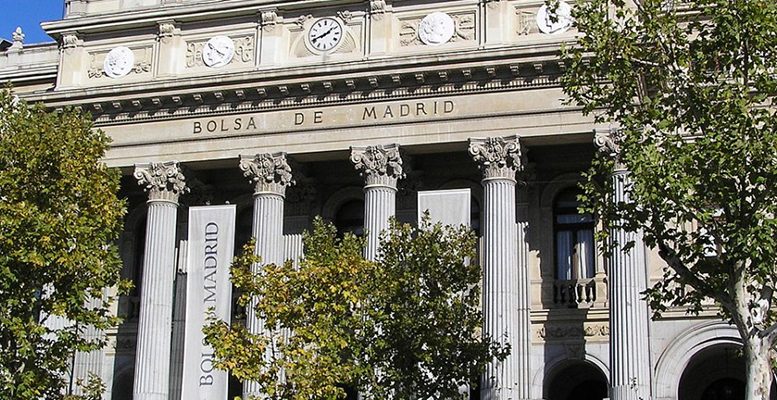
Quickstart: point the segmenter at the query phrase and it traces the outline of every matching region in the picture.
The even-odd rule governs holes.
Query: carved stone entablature
[[[521,145],[517,136],[504,137],[494,137],[482,139],[478,138],[470,139],[469,152],[480,169],[483,174],[484,180],[493,179],[506,179],[515,180],[516,172],[524,170],[525,162],[523,158]]]
[[[377,20],[381,20],[386,13],[390,11],[388,6],[386,0],[370,0],[370,13],[373,19]]]
[[[91,112],[96,122],[111,121],[131,121],[137,118],[159,120],[177,117],[177,110],[186,110],[186,114],[191,116],[212,114],[214,108],[226,103],[236,110],[274,110],[299,107],[300,102],[312,105],[361,103],[367,94],[373,101],[414,98],[422,94],[426,96],[464,94],[555,86],[560,85],[557,79],[563,68],[558,59],[539,62],[471,66],[426,72],[410,71],[401,73],[393,72],[381,75],[349,76],[333,79],[324,77],[319,80],[311,80],[298,83],[283,82],[259,85],[249,82],[242,87],[210,89],[205,88],[201,91],[180,92],[163,95],[106,100],[82,105],[85,110]],[[235,63],[236,55],[231,63]]]
[[[165,42],[169,41],[169,39],[180,34],[181,33],[180,28],[174,21],[165,21],[158,24],[158,32],[157,36],[160,41]]]
[[[231,64],[238,63],[245,64],[252,63],[254,59],[254,36],[245,36],[234,40],[234,55],[229,62]],[[189,68],[206,66],[203,57],[203,50],[209,40],[203,40],[201,41],[187,43],[186,62],[186,66]]]
[[[265,32],[272,32],[277,26],[280,21],[276,11],[274,10],[261,11],[261,21],[260,21],[262,28]]]
[[[149,193],[149,201],[168,201],[177,203],[180,195],[187,193],[189,189],[186,184],[186,179],[178,161],[166,161],[168,162],[157,163],[137,164],[135,167],[134,177],[138,180],[139,185],[143,186],[145,191]]]
[[[620,152],[620,146],[621,136],[618,129],[611,128],[609,129],[594,129],[594,144],[600,152],[607,154],[615,158]]]
[[[563,340],[589,338],[605,338],[609,336],[610,332],[609,324],[604,323],[583,325],[582,323],[579,325],[548,325],[541,327],[537,330],[537,338],[547,341],[552,340]]]
[[[399,147],[396,143],[388,145],[382,145],[362,147],[351,147],[351,160],[361,176],[365,178],[366,186],[388,186],[393,188],[397,188],[397,180],[405,177]]]
[[[255,195],[265,193],[270,193],[285,196],[286,188],[294,184],[291,168],[288,163],[286,157],[286,153],[281,152],[277,153],[269,153],[257,154],[253,156],[241,156],[239,166],[251,183],[255,185]]]

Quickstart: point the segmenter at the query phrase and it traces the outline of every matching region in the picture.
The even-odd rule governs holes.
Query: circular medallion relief
[[[234,43],[232,39],[226,36],[215,36],[207,41],[203,48],[202,57],[204,64],[209,67],[215,68],[224,66],[230,63],[234,55]]]
[[[122,46],[111,49],[104,61],[103,69],[106,75],[112,78],[119,78],[128,74],[134,66],[134,54],[129,48]]]
[[[571,6],[563,0],[559,1],[557,9],[551,12],[546,5],[541,6],[537,13],[536,21],[540,31],[546,34],[556,34],[565,32],[572,26],[573,20],[571,13]]]
[[[419,39],[426,45],[440,45],[449,41],[453,36],[455,27],[453,19],[448,14],[440,12],[434,12],[424,17],[419,25],[418,32]]]

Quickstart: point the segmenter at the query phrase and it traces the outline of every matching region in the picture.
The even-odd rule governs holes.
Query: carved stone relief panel
[[[152,74],[152,58],[153,50],[150,44],[149,46],[120,46],[92,51],[89,52],[90,62],[87,72],[87,77],[91,80],[97,81],[103,80],[107,83],[117,83],[123,80],[134,78],[140,75]]]
[[[590,322],[575,324],[556,324],[548,322],[544,326],[540,326],[535,329],[535,340],[544,341],[564,341],[584,339],[588,341],[593,340],[609,340],[610,329],[608,322]]]
[[[188,69],[195,68],[215,68],[252,66],[255,59],[255,36],[252,32],[251,34],[245,34],[215,35],[211,37],[189,40],[186,44],[185,64]],[[229,60],[223,57],[217,60],[217,63],[205,61],[214,57],[206,46],[215,43],[214,39],[219,39],[221,42],[228,43],[227,38],[232,40],[232,48],[230,49],[233,53]]]
[[[405,48],[420,47],[414,50],[428,50],[428,46],[443,47],[454,44],[475,44],[477,39],[477,10],[469,10],[431,11],[427,13],[415,13],[398,16],[398,37],[399,47]],[[453,26],[452,33],[442,31],[449,29],[450,20]]]
[[[520,4],[514,8],[515,28],[515,33],[519,41],[523,36],[533,35],[549,36],[563,33],[574,30],[573,21],[571,18],[571,6],[566,1],[561,1],[557,10],[554,12],[542,3]]]

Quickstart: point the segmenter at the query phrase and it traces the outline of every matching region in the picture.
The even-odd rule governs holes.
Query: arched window
[[[555,246],[556,278],[560,280],[571,280],[593,278],[595,274],[594,219],[590,214],[582,214],[578,212],[579,202],[576,198],[580,192],[578,188],[570,188],[561,192],[556,198],[554,205],[554,228]]]
[[[337,210],[334,217],[334,223],[337,229],[338,236],[342,237],[346,232],[361,236],[364,234],[364,201],[359,199],[353,199],[342,204]]]

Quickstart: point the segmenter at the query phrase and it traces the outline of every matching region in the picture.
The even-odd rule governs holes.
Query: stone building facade
[[[513,354],[502,364],[492,366],[472,399],[637,399],[674,400],[721,399],[744,382],[737,330],[716,318],[713,305],[697,317],[678,309],[653,322],[639,292],[662,275],[662,264],[654,252],[639,245],[633,252],[604,259],[593,245],[594,220],[576,210],[576,185],[596,151],[608,149],[608,126],[597,126],[566,101],[558,80],[564,69],[558,46],[574,39],[576,33],[563,5],[552,18],[541,0],[66,0],[63,19],[42,24],[55,42],[29,45],[17,36],[0,51],[0,81],[12,81],[20,97],[56,108],[76,105],[92,113],[97,126],[114,139],[104,162],[123,171],[121,196],[128,198],[129,210],[120,244],[126,278],[134,280],[136,288],[116,306],[125,323],[108,334],[110,346],[98,353],[76,355],[74,377],[94,371],[109,385],[105,399],[181,399],[186,271],[182,258],[189,206],[232,203],[237,207],[236,245],[256,235],[259,251],[268,261],[300,256],[299,235],[318,214],[344,229],[368,234],[367,257],[375,257],[377,234],[391,215],[404,222],[416,222],[418,193],[431,190],[471,189],[470,221],[482,242],[485,330],[509,341]],[[621,196],[627,171],[616,171],[616,196]],[[255,390],[230,382],[230,395]],[[238,314],[250,327],[256,318]]]

